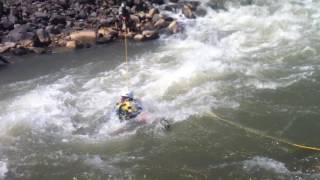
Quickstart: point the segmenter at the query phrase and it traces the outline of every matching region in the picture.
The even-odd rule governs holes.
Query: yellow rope
[[[218,120],[232,126],[236,128],[241,129],[249,133],[269,139],[276,141],[298,148],[306,150],[319,151],[320,151],[320,147],[309,146],[301,144],[297,144],[289,141],[289,140],[284,139],[268,135],[260,131],[244,126],[240,124],[227,119],[225,119],[218,115],[212,112],[208,112],[208,115],[217,119],[214,120]]]
[[[125,52],[125,56],[126,70],[126,74],[127,88],[129,92],[130,83],[129,78],[129,71],[128,56],[128,52],[127,37],[127,28],[125,23],[125,32],[124,36]]]

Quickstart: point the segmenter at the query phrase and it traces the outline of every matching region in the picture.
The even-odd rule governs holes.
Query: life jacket
[[[131,101],[127,100],[123,101],[125,102],[121,102],[117,104],[117,108],[122,111],[129,112],[129,113],[134,111],[135,108],[134,107]]]
[[[133,100],[125,100],[125,101],[117,103],[116,106],[117,110],[117,114],[120,120],[128,120],[137,116],[141,112],[142,108]]]

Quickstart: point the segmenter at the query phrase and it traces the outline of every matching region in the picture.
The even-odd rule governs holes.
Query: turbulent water
[[[15,65],[0,68],[0,179],[9,180],[31,180],[144,179],[320,179],[320,171],[319,152],[300,149],[250,133],[209,116],[207,112],[214,112],[228,120],[270,135],[289,140],[295,143],[316,146],[320,146],[319,138],[320,116],[319,104],[320,100],[320,0],[255,0],[246,2],[227,1],[225,10],[212,10],[209,2],[202,2],[201,8],[207,10],[206,14],[194,20],[186,20],[179,14],[174,14],[185,27],[184,32],[173,36],[163,36],[160,40],[141,44],[129,43],[129,73],[126,72],[122,42],[79,51],[39,56],[30,56],[15,60]],[[127,126],[112,116],[113,107],[120,94],[127,90],[127,75],[129,79],[129,86],[142,101],[146,109],[152,116],[169,119],[172,124],[170,131],[163,130],[158,124],[139,126],[133,129],[116,134],[111,133]]]

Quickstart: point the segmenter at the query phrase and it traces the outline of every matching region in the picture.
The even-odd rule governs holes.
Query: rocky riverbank
[[[184,1],[172,0],[168,1],[160,0],[127,0],[125,7],[129,13],[126,21],[127,29],[123,27],[123,23],[119,16],[119,8],[122,1],[118,0],[19,0],[0,1],[0,14],[1,18],[0,31],[1,42],[0,47],[0,54],[7,53],[11,53],[15,55],[21,55],[29,53],[45,53],[55,48],[59,47],[76,48],[89,47],[95,44],[102,44],[111,42],[126,35],[127,37],[137,41],[143,41],[157,39],[161,33],[171,34],[176,33],[183,29],[177,20],[161,12],[164,11],[181,11],[184,16],[188,18],[195,18],[195,11],[200,3],[196,1]]]

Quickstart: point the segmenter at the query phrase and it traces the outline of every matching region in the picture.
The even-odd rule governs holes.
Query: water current
[[[121,41],[115,43],[83,50],[37,56],[33,55],[12,58],[14,65],[0,66],[0,179],[9,180],[46,180],[163,179],[320,179],[320,152],[304,150],[261,137],[218,121],[213,117],[208,116],[208,112],[214,112],[231,121],[267,134],[301,144],[320,146],[319,136],[320,120],[320,0],[257,0],[240,2],[235,0],[226,2],[224,10],[215,10],[210,7],[211,1],[202,1],[201,8],[207,12],[196,19],[184,19],[180,13],[173,14],[184,27],[184,32],[171,36],[163,35],[159,40],[145,43],[129,42],[129,73],[126,73],[123,44]],[[146,110],[154,117],[168,119],[171,123],[171,130],[164,130],[156,123],[149,126],[144,125],[116,134],[112,133],[120,128],[126,127],[126,123],[118,121],[112,114],[113,107],[119,97],[127,88],[126,76],[129,76],[130,88],[143,103]]]

